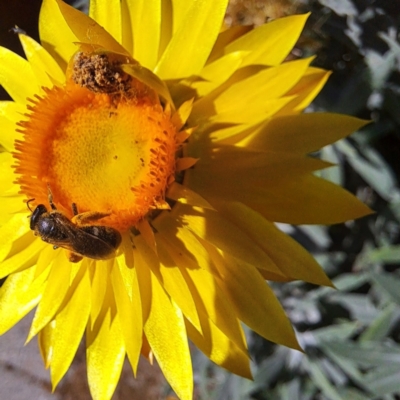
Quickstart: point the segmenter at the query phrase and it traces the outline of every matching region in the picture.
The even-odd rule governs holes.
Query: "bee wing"
[[[115,252],[120,242],[114,244],[107,235],[107,228],[102,226],[84,226],[79,228],[79,232],[76,234],[79,235],[79,240],[74,243],[74,251],[80,255],[95,259],[104,259],[111,258],[115,256]],[[107,241],[102,239],[102,235]]]
[[[60,214],[54,216],[57,222],[60,231],[65,239],[57,241],[47,241],[50,243],[68,250],[81,256],[100,260],[110,258],[115,255],[115,251],[121,241],[120,236],[111,241],[108,235],[110,227],[108,228],[101,226],[93,226],[89,225],[83,226],[77,226],[65,216]],[[103,240],[101,237],[102,235],[107,241]],[[115,236],[115,230],[111,230]]]

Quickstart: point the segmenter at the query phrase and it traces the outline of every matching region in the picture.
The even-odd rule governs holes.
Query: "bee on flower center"
[[[77,207],[75,203],[71,204],[74,216],[71,220],[59,210],[58,210],[53,202],[51,193],[49,190],[49,202],[51,210],[50,212],[45,205],[40,204],[33,210],[29,207],[29,203],[35,199],[27,200],[27,206],[32,213],[30,219],[30,229],[34,231],[36,236],[40,236],[42,240],[53,245],[54,250],[60,247],[68,250],[67,258],[72,262],[78,262],[84,257],[100,260],[108,259],[114,257],[122,239],[120,233],[115,229],[107,226],[90,224],[111,214],[112,213],[92,212],[78,213]]]

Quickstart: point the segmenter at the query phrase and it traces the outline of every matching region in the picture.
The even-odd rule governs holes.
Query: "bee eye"
[[[30,221],[30,229],[33,230],[34,230],[36,225],[38,224],[40,220],[42,215],[47,212],[47,208],[42,204],[39,204],[35,209],[32,214]]]

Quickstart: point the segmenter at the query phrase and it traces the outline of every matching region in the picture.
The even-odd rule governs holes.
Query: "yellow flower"
[[[0,48],[0,81],[14,101],[0,103],[1,144],[0,251],[0,277],[8,277],[0,292],[0,332],[5,332],[37,305],[28,340],[37,335],[45,365],[50,368],[52,382],[55,387],[68,369],[84,333],[86,337],[88,380],[94,399],[111,399],[126,354],[136,374],[139,355],[156,358],[168,381],[181,399],[192,398],[192,372],[188,338],[216,363],[238,375],[250,377],[249,359],[241,321],[270,341],[299,349],[291,324],[265,280],[278,281],[302,280],[327,286],[331,283],[309,253],[275,227],[274,222],[331,224],[369,214],[369,209],[342,189],[313,175],[315,171],[331,165],[307,155],[351,133],[365,123],[354,118],[331,114],[300,114],[322,87],[330,73],[310,66],[312,58],[284,62],[304,26],[306,15],[288,17],[257,28],[237,27],[220,31],[228,0],[199,0],[195,2],[127,0],[92,0],[88,17],[58,0],[44,0],[39,21],[41,45],[22,33],[20,37],[27,61],[6,49]]]

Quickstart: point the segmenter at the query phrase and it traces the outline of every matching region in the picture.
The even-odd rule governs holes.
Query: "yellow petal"
[[[212,127],[212,130],[209,134],[209,138],[211,142],[219,142],[215,144],[234,145],[242,139],[245,138],[255,132],[260,127],[260,123],[249,122],[251,123],[233,124],[226,123],[224,124],[217,124]],[[208,134],[208,129],[206,133]]]
[[[112,270],[111,277],[117,309],[117,315],[119,319],[124,340],[127,354],[134,373],[135,375],[137,371],[137,366],[142,346],[143,331],[142,310],[139,292],[139,288],[135,270],[133,268],[134,277],[131,288],[133,291],[132,299],[128,296],[127,289],[121,276],[120,269],[115,266]]]
[[[203,333],[201,334],[186,320],[186,326],[188,335],[193,342],[207,357],[218,365],[228,370],[233,373],[246,378],[251,379],[252,377],[249,365],[249,357],[247,353],[240,348],[218,329],[208,318],[202,325],[203,327]]]
[[[51,360],[53,353],[53,339],[55,324],[55,320],[46,325],[38,334],[38,344],[41,355],[46,369],[50,367]]]
[[[205,0],[199,0],[194,2],[189,2],[185,12],[177,16],[176,25],[174,19],[174,34],[156,67],[155,72],[163,79],[183,78],[200,72],[208,57],[219,31],[226,10],[227,0],[216,0],[212,2]],[[178,11],[174,12],[174,18],[180,10],[181,3],[178,3]]]
[[[21,134],[16,131],[17,127],[16,123],[21,120],[22,115],[21,114],[25,112],[25,106],[11,101],[0,101],[0,123],[1,129],[0,138],[0,142],[6,150],[10,151],[10,152],[14,150],[14,144],[15,140],[20,138]],[[11,172],[11,168],[9,171]]]
[[[205,97],[194,104],[193,110],[190,119],[190,124],[200,125],[206,121],[207,119],[214,123],[238,124],[261,123],[276,113],[286,105],[293,98],[289,97],[276,98],[254,103],[251,107],[244,108],[242,104],[238,104],[239,109],[223,110],[218,110],[212,101],[206,97]]]
[[[325,146],[349,135],[369,122],[353,117],[339,114],[327,113],[307,113],[305,114],[293,115],[276,118],[270,120],[247,139],[245,146],[262,151],[278,151],[305,154],[311,153]]]
[[[0,101],[0,115],[5,118],[15,123],[28,118],[23,114],[26,113],[26,105],[24,104],[18,103],[11,101]],[[21,137],[21,133],[17,133],[18,136]]]
[[[146,244],[152,251],[155,254],[157,254],[157,247],[155,239],[154,231],[149,222],[147,219],[141,219],[143,220],[139,221],[136,227],[140,233]]]
[[[183,158],[178,158],[178,159],[176,163],[176,171],[182,171],[188,169],[192,167],[197,163],[198,159],[191,157],[181,157]]]
[[[292,326],[279,302],[271,289],[265,282],[257,270],[248,264],[236,260],[228,254],[222,254],[215,249],[212,251],[210,245],[209,252],[220,274],[217,278],[219,285],[235,309],[235,311],[240,319],[253,330],[268,340],[296,349],[301,349],[296,339]]]
[[[3,261],[0,265],[0,277],[4,277],[14,272],[18,272],[31,267],[36,264],[40,253],[46,244],[40,240],[33,240],[33,242],[31,238],[25,238],[26,245],[23,249],[12,256]]]
[[[130,56],[129,54],[103,27],[98,24],[94,20],[60,0],[54,0],[56,1],[63,16],[68,25],[77,38],[79,42],[88,43],[101,46],[109,51]],[[75,51],[77,51],[76,47]]]
[[[188,231],[182,228],[178,230],[171,219],[167,219],[163,222],[170,227],[170,230],[164,228],[159,230],[166,244],[166,248],[170,256],[179,268],[186,281],[196,305],[198,315],[201,318],[205,316],[215,323],[221,331],[241,348],[246,349],[242,330],[235,315],[231,306],[218,286],[213,275],[213,271],[210,266],[209,255],[203,245]],[[175,235],[170,234],[175,231]]]
[[[307,19],[309,14],[296,15],[278,19],[274,21],[258,27],[227,45],[222,54],[227,54],[232,52],[245,50],[251,52],[245,59],[242,66],[253,64],[260,64],[273,66],[281,63],[290,52],[297,41]]]
[[[148,69],[140,65],[126,64],[121,66],[123,71],[137,79],[148,86],[156,92],[161,97],[172,105],[174,104],[168,89],[164,81],[163,81],[156,75]]]
[[[3,212],[0,212],[0,226],[5,226],[13,215],[20,214],[22,210],[21,204],[21,196],[15,192],[19,191],[15,184],[13,187],[9,189],[8,193],[4,193],[1,197],[2,205],[4,208]],[[29,243],[31,241],[32,237],[26,240],[26,243]],[[0,248],[0,259],[3,252]],[[5,173],[5,177],[7,177],[9,173]],[[8,172],[14,172],[12,169]],[[13,180],[15,182],[15,174]],[[0,229],[0,237],[1,235],[1,227]],[[7,250],[6,248],[2,250]]]
[[[180,310],[169,298],[153,273],[151,273],[151,280],[152,300],[150,314],[145,324],[144,329],[147,339],[164,375],[171,386],[181,400],[191,400],[193,393],[193,380],[191,360],[184,321]]]
[[[247,73],[241,72],[236,74],[230,79],[226,80],[216,91],[212,92],[196,101],[194,105],[191,120],[201,120],[206,116],[210,117],[216,115],[219,122],[224,121],[229,122],[247,122],[250,118],[235,118],[235,113],[241,115],[251,110],[251,115],[263,113],[266,118],[276,112],[297,96],[297,93],[290,94],[290,90],[301,78],[307,69],[312,58],[289,62],[270,68],[253,70],[249,69]],[[275,103],[280,105],[278,108],[271,109]],[[222,119],[221,114],[227,114],[230,110],[230,114]],[[286,94],[287,98],[280,98]],[[264,114],[268,111],[268,115]],[[233,118],[228,118],[232,115]]]
[[[91,394],[94,400],[109,400],[112,396],[120,376],[125,356],[125,347],[119,319],[116,315],[116,308],[111,286],[111,282],[109,282],[102,311],[92,329],[90,328],[91,324],[88,324],[86,334],[87,358],[87,369],[89,386]]]
[[[284,181],[281,186],[276,185],[268,188],[256,188],[252,185],[245,185],[235,188],[228,185],[220,186],[221,193],[225,196],[229,195],[232,200],[242,202],[254,210],[260,212],[267,220],[295,224],[334,224],[361,217],[370,214],[372,211],[355,197],[345,190],[323,179],[308,174],[298,176],[291,181]]]
[[[50,272],[45,290],[43,291],[43,295],[40,303],[36,311],[28,337],[28,341],[34,336],[47,324],[53,319],[62,302],[63,301],[68,289],[68,283],[70,279],[71,267],[71,263],[67,261],[63,250],[58,250],[50,268]]]
[[[291,101],[291,97],[283,97],[278,99],[267,100],[263,103],[259,102],[253,104],[249,107],[245,109],[241,108],[218,113],[209,119],[214,123],[229,123],[246,124],[250,123],[253,124],[260,123],[271,117],[284,107],[287,103]]]
[[[127,2],[131,0],[121,0],[121,22],[122,34],[121,43],[124,48],[133,56],[133,29],[132,31],[130,12]]]
[[[68,369],[74,357],[82,338],[88,321],[91,303],[88,294],[90,291],[90,285],[87,267],[83,265],[79,274],[69,289],[69,294],[67,294],[68,301],[65,301],[58,312],[55,321],[55,328],[52,337],[51,377],[53,391]]]
[[[37,261],[35,271],[35,275],[34,279],[36,279],[42,272],[46,270],[53,261],[56,256],[56,253],[55,253],[53,248],[47,244],[40,252],[39,257]]]
[[[27,35],[21,34],[20,33],[19,38],[23,47],[25,54],[31,65],[33,71],[40,86],[52,87],[54,81],[62,84],[65,80],[65,75],[60,67],[49,53],[38,43]]]
[[[131,240],[129,233],[122,235],[122,242],[120,246],[120,254],[116,258],[117,264],[119,268],[128,296],[132,300],[134,295],[137,295],[137,279],[136,272],[134,268],[134,258]]]
[[[29,269],[10,275],[0,289],[0,334],[4,333],[11,328],[30,311],[38,304],[42,295],[46,282],[47,274],[43,273],[40,277],[32,282],[36,268],[29,268]]]
[[[173,32],[174,34],[185,21],[185,18],[187,18],[187,13],[190,9],[191,5],[190,2],[188,2],[184,0],[172,0],[173,20]]]
[[[65,70],[69,59],[78,50],[74,43],[78,41],[77,37],[74,34],[69,27],[60,10],[56,0],[43,0],[39,18],[39,30],[41,42],[42,45],[57,62],[60,66],[62,70]]]
[[[15,247],[16,240],[22,237],[29,232],[29,225],[27,219],[27,215],[23,213],[19,213],[12,216],[9,219],[6,224],[0,227],[0,260],[4,260],[8,255],[13,255],[15,250],[12,251]],[[32,241],[32,237],[30,237],[30,241]],[[18,268],[18,264],[14,267]],[[0,275],[0,276],[4,277],[5,275]]]
[[[278,116],[302,112],[314,99],[322,89],[332,72],[310,67],[303,77],[301,79],[287,94],[287,96],[293,96],[293,99],[276,114]]]
[[[6,150],[6,151],[10,152],[14,150],[14,143],[17,137],[18,137],[18,133],[15,131],[17,127],[15,123],[16,122],[11,121],[8,119],[0,115],[0,125],[2,127],[2,131],[0,134],[0,143]],[[0,102],[0,106],[1,108],[1,103]],[[0,114],[1,114],[1,109],[0,110]]]
[[[202,239],[231,254],[235,257],[256,266],[260,264],[270,271],[279,275],[281,272],[263,250],[245,233],[218,213],[212,210],[192,208],[181,204],[172,211],[179,210],[182,215],[182,222],[187,226],[186,229],[180,229],[179,232],[183,234],[187,229]],[[188,243],[189,238],[186,234],[184,243]],[[170,221],[171,227],[177,223]],[[174,234],[179,237],[177,233]]]
[[[184,102],[175,113],[171,116],[171,121],[178,131],[179,130],[185,125],[193,107],[193,102],[193,98],[189,100]]]
[[[11,165],[15,162],[12,156],[9,152],[0,152],[0,170],[2,171],[2,175],[0,177],[0,187],[2,188],[2,192],[1,196],[5,197],[10,195],[10,192],[15,191],[15,185],[13,182],[15,178],[14,172]]]
[[[195,206],[212,209],[213,207],[204,199],[200,195],[194,191],[190,190],[187,186],[179,184],[175,181],[170,187],[167,192],[166,197],[184,204],[188,204],[192,206]]]
[[[214,104],[218,113],[230,110],[240,110],[267,100],[279,98],[289,91],[300,79],[304,74],[312,58],[299,60],[285,63],[276,67],[269,68],[231,85],[215,99]]]
[[[234,186],[238,182],[246,181],[256,185],[263,184],[268,185],[281,183],[285,179],[293,179],[293,176],[316,171],[333,165],[315,158],[307,157],[301,154],[280,151],[274,152],[268,150],[264,152],[260,145],[260,151],[236,146],[224,146],[207,149],[206,145],[199,147],[195,144],[190,148],[190,152],[194,152],[200,159],[195,169],[189,172],[188,186],[194,186],[196,190],[201,187],[210,189],[218,187],[220,181],[228,180],[226,181]],[[230,179],[234,174],[236,177],[233,182]]]
[[[138,60],[140,64],[150,69],[154,68],[158,60],[159,54],[161,19],[162,0],[125,0],[127,5],[128,15],[129,20],[133,34],[133,48],[129,49],[133,55],[134,59]]]
[[[11,51],[3,47],[0,47],[0,83],[15,102],[25,104],[27,97],[33,98],[34,94],[38,91],[39,87],[31,66],[29,62]]]
[[[242,204],[236,203],[220,202],[218,205],[218,211],[228,218],[252,237],[254,241],[260,245],[282,271],[284,275],[293,279],[297,279],[320,285],[332,286],[330,281],[312,255],[306,250],[296,241],[281,231],[272,223],[263,218],[261,215]]]
[[[227,45],[251,31],[253,27],[249,25],[246,26],[242,25],[236,25],[224,30],[220,32],[215,43],[212,51],[208,60],[209,64],[213,62],[218,59],[223,57],[223,51]]]
[[[89,16],[105,29],[108,33],[112,35],[115,40],[120,43],[122,38],[121,15],[121,4],[120,0],[92,0],[90,3],[89,12]]]
[[[187,171],[188,179],[188,186],[197,192],[213,205],[212,199],[229,198],[233,201],[239,201],[259,212],[265,217],[272,221],[299,224],[333,224],[367,215],[372,211],[345,190],[327,181],[316,177],[308,172],[315,167],[323,167],[320,161],[309,159],[300,159],[296,162],[288,162],[286,167],[284,161],[276,168],[272,168],[275,162],[280,163],[271,157],[271,165],[264,164],[271,169],[258,169],[238,170],[234,168],[240,160],[239,155],[236,160],[227,158],[225,168],[221,169],[222,164],[217,157],[220,153],[223,161],[226,155],[240,154],[243,149],[225,146],[218,152],[212,153],[214,158],[209,161],[202,157],[194,170]],[[252,158],[248,158],[248,166],[253,163]],[[192,150],[199,151],[199,147],[194,146]],[[210,214],[210,210],[204,210],[204,214]],[[185,217],[190,225],[193,218],[188,219]],[[242,173],[246,174],[247,178],[243,179]]]
[[[151,304],[152,300],[151,277],[151,271],[140,251],[134,248],[134,252],[135,267],[137,275],[138,283],[140,291],[140,299],[142,307],[143,325],[147,321],[150,311]]]
[[[198,97],[202,97],[206,95],[228,80],[234,72],[238,69],[242,62],[244,57],[248,54],[248,52],[242,51],[236,51],[228,54],[205,66],[201,72],[200,79],[192,83],[190,86],[196,90]]]
[[[154,253],[140,236],[135,238],[134,243],[148,267],[157,278],[173,301],[179,306],[183,313],[192,323],[196,327],[201,330],[195,303],[194,302],[187,284],[181,273],[179,268],[168,257],[165,248],[164,242],[157,236],[157,246],[160,246],[160,250],[159,257]]]
[[[109,272],[110,268],[107,261],[97,261],[90,263],[91,277],[91,289],[88,293],[88,297],[91,293],[91,301],[90,318],[92,326],[97,319],[103,306],[104,297],[106,293],[107,286],[107,282],[109,278]]]

